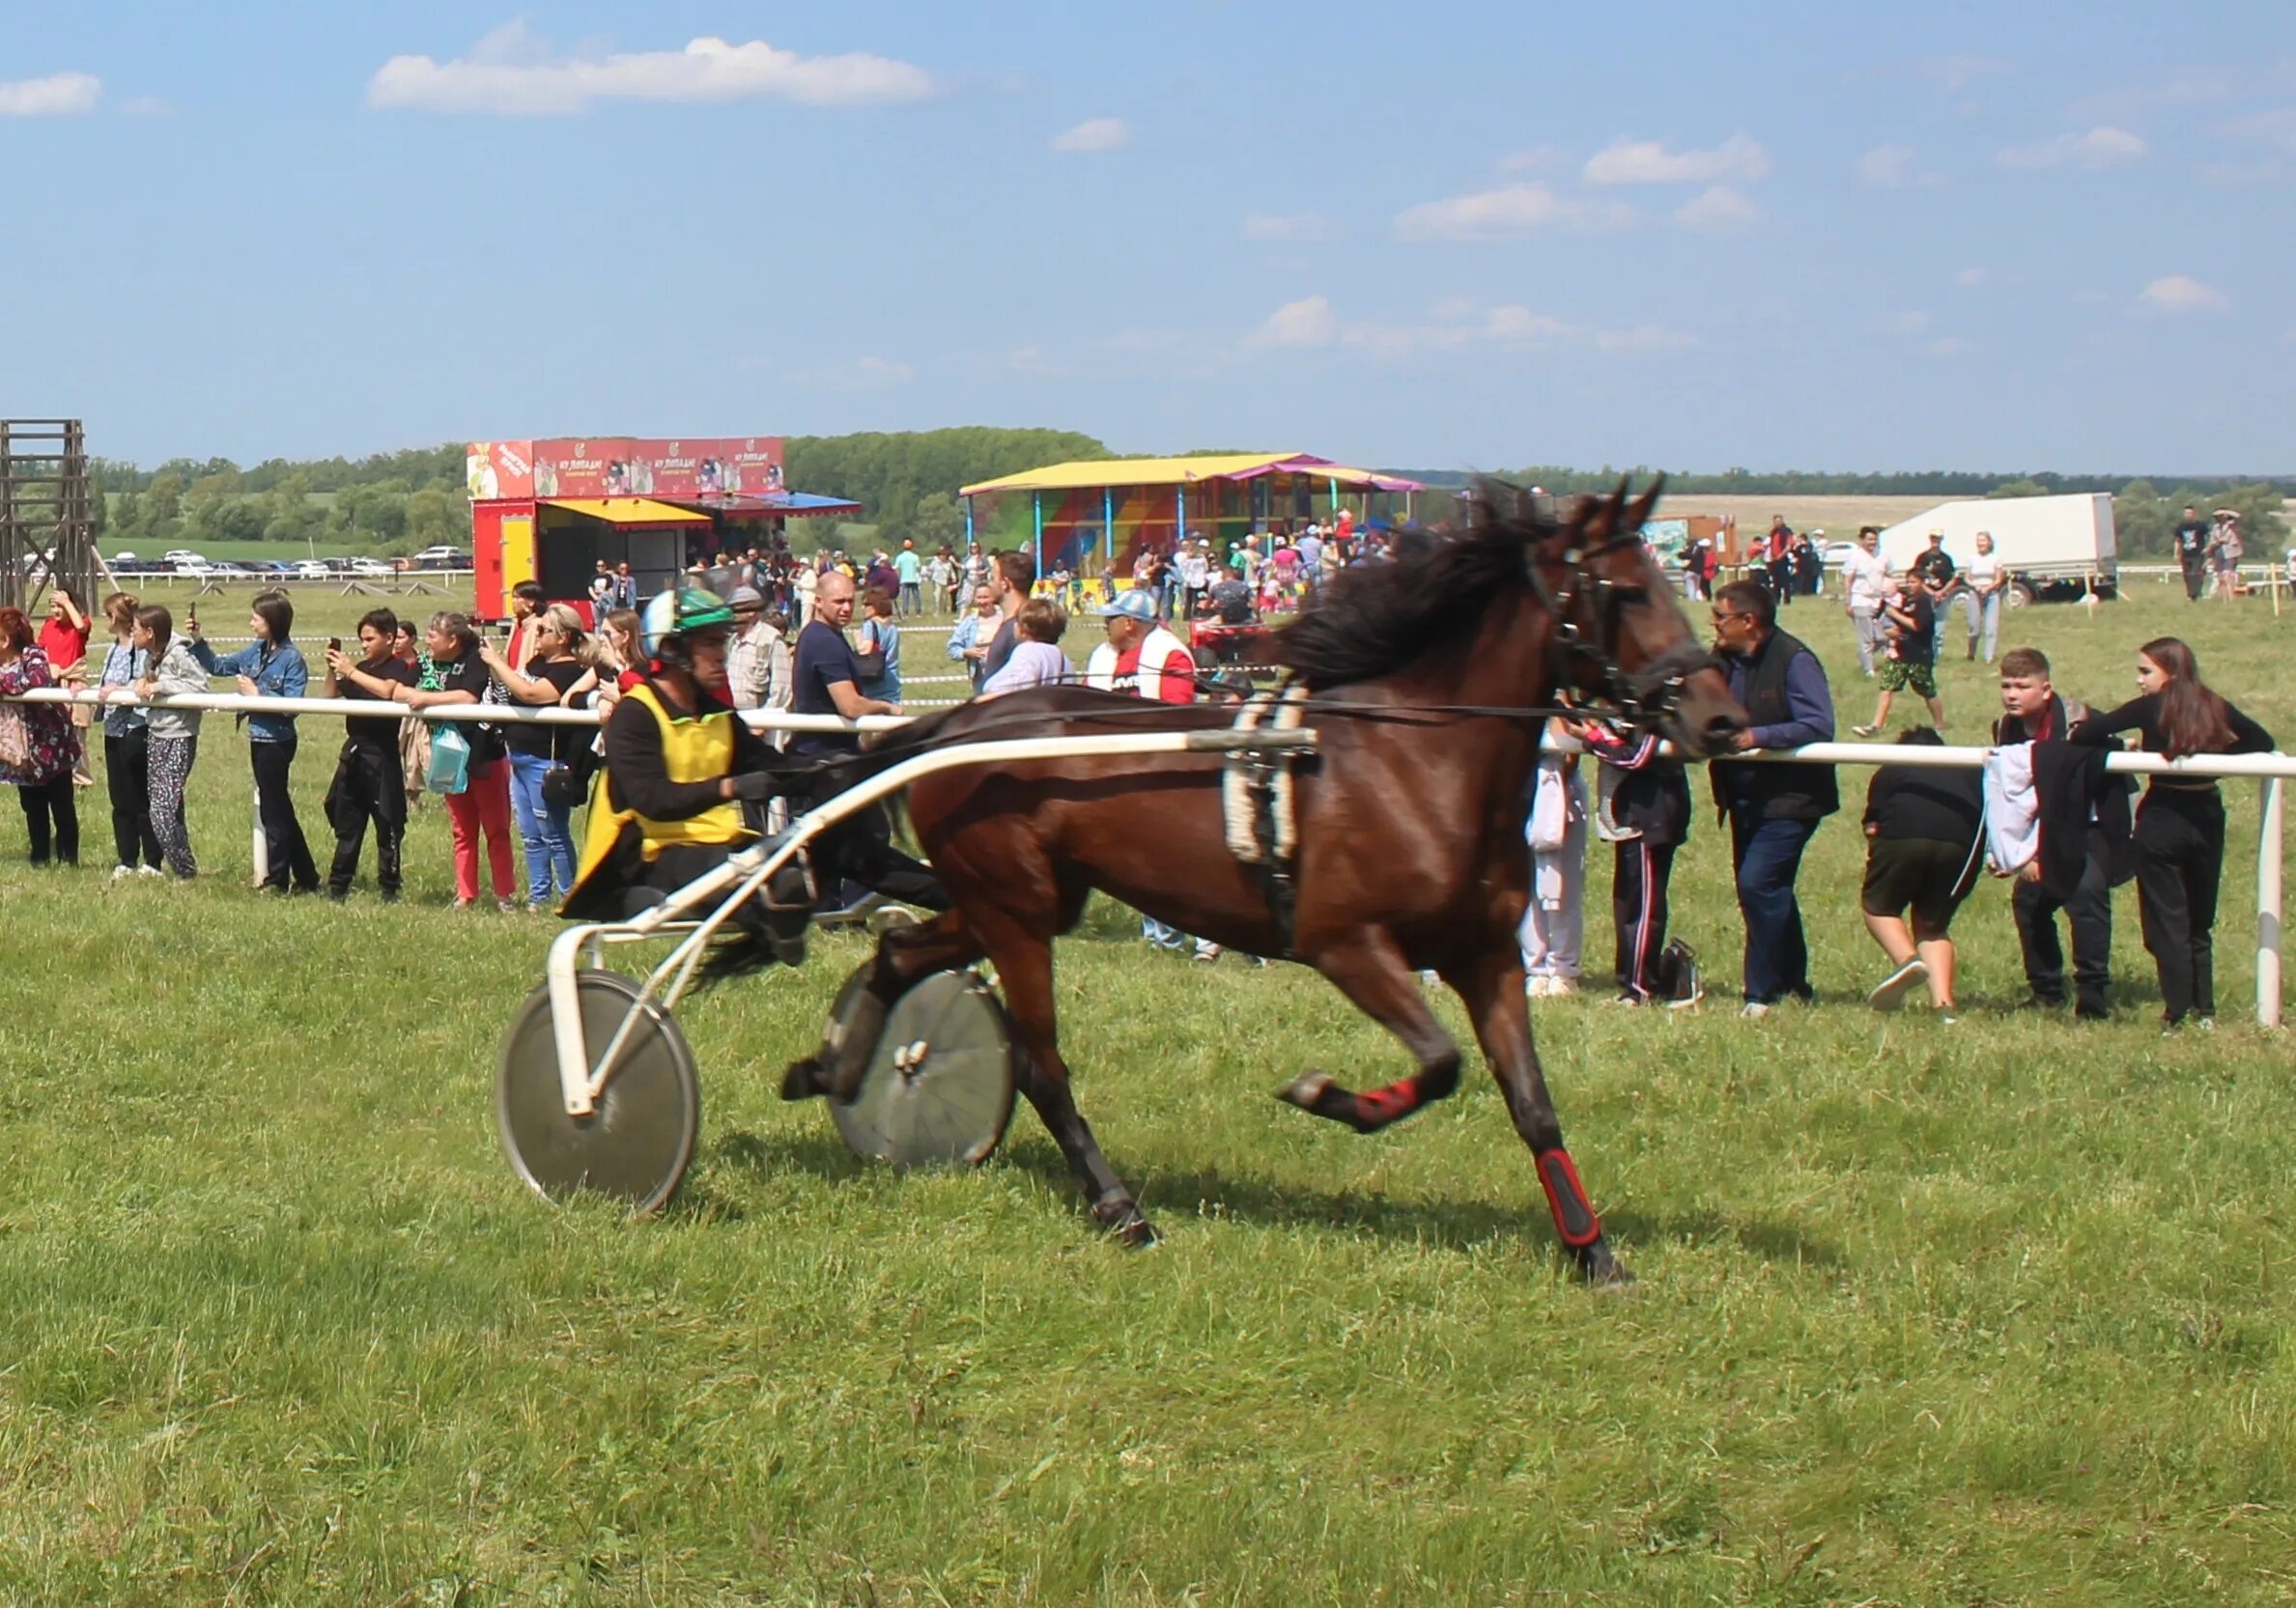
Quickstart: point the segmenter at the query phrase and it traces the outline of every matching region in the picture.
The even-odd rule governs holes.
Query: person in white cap
[[[1086,683],[1097,689],[1132,692],[1149,700],[1182,705],[1196,700],[1196,666],[1189,649],[1158,622],[1154,597],[1144,589],[1129,589],[1096,611],[1104,620],[1108,639],[1092,651],[1086,671]]]

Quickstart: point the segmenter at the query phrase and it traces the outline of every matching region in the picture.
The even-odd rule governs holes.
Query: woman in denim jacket
[[[308,893],[319,890],[318,871],[293,805],[288,778],[298,742],[293,714],[247,716],[250,758],[258,799],[258,812],[267,851],[266,886],[275,892]],[[274,589],[259,593],[253,601],[249,626],[255,641],[236,654],[218,656],[202,640],[192,639],[191,650],[212,676],[236,676],[240,693],[247,696],[299,698],[307,695],[308,672],[303,657],[291,641],[294,607],[285,592]]]

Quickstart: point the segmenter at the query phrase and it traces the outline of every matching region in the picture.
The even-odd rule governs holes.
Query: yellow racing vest
[[[635,826],[640,835],[643,859],[650,864],[668,844],[732,845],[758,835],[748,825],[738,801],[723,801],[696,816],[679,821],[656,821],[617,804],[609,773],[602,773],[588,814],[578,885],[610,855],[624,831]],[[697,718],[676,718],[664,705],[650,686],[640,684],[624,696],[650,711],[658,726],[666,776],[673,782],[695,782],[720,778],[731,773],[735,748],[734,713],[723,709]]]

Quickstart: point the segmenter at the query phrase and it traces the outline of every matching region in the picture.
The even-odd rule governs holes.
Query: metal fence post
[[[2259,840],[2257,881],[2256,1006],[2258,1025],[2271,1029],[2282,1025],[2282,945],[2284,778],[2275,776],[2261,778],[2259,785]]]

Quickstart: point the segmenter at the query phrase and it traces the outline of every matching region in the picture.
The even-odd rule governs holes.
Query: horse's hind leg
[[[825,1094],[849,1101],[858,1089],[891,1007],[913,983],[930,973],[978,961],[985,953],[958,912],[949,912],[918,925],[889,928],[880,938],[868,978],[848,1018],[840,1051],[834,1063],[825,1065],[819,1057],[808,1057],[792,1064],[783,1074],[782,1099],[800,1100]]]
[[[1365,1134],[1375,1132],[1452,1093],[1458,1087],[1460,1055],[1457,1044],[1441,1027],[1399,947],[1383,929],[1369,929],[1342,947],[1321,949],[1311,957],[1318,970],[1367,1014],[1399,1038],[1419,1063],[1415,1075],[1362,1094],[1348,1091],[1320,1070],[1308,1070],[1276,1092],[1278,1098]]]
[[[1060,1147],[1085,1194],[1096,1223],[1123,1245],[1137,1249],[1154,1245],[1156,1235],[1130,1190],[1111,1168],[1072,1099],[1068,1070],[1058,1046],[1050,936],[1001,922],[984,936],[1024,1051],[1018,1071],[1018,1085]]]
[[[1467,1005],[1478,1038],[1517,1130],[1530,1149],[1558,1232],[1581,1277],[1598,1284],[1627,1284],[1633,1279],[1612,1252],[1570,1157],[1534,1046],[1518,954],[1510,940],[1457,968],[1444,968],[1443,976]]]

